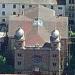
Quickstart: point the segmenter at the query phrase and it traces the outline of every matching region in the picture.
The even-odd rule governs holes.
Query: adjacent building
[[[57,4],[57,1],[55,0],[21,0],[23,1],[19,0],[1,0],[0,3],[0,11],[1,9],[0,14],[0,24],[2,22],[6,22],[7,23],[8,21],[8,17],[11,15],[17,15],[24,14],[24,11],[26,11],[26,9],[29,9],[37,5],[38,4]],[[33,5],[32,6],[32,4],[33,4]]]
[[[64,13],[66,14],[64,15],[68,17],[69,29],[70,30],[75,31],[75,0],[58,0],[57,4],[58,2],[58,5],[61,5],[65,7],[65,12]]]
[[[70,17],[69,18],[69,30],[75,31],[75,0],[66,0],[66,16]]]

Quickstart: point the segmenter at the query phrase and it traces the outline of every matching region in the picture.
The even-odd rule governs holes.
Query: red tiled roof
[[[28,38],[26,38],[26,42],[25,40],[27,46],[34,46],[38,44],[42,44],[42,43],[44,40],[37,34],[35,35],[33,35]]]
[[[26,19],[25,17],[24,25],[24,29],[25,33],[29,33],[30,32],[32,27],[31,24],[32,24],[30,20],[31,19]]]
[[[25,38],[26,46],[32,46],[37,44],[41,44],[45,41],[39,36],[38,31],[38,27],[37,30],[35,28],[32,23],[32,20],[26,17],[25,18],[24,25],[23,26],[25,27],[23,27],[25,34]]]

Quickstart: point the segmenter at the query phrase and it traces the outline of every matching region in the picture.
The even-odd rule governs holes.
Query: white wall
[[[54,9],[56,13],[56,15],[61,15],[62,13],[62,16],[65,16],[65,6],[63,5],[55,5]],[[61,8],[63,9],[59,9],[59,7]]]
[[[55,10],[55,14],[58,15],[62,14],[62,16],[65,16],[65,5],[52,5],[50,4],[46,6],[50,9],[51,9],[51,6],[53,6],[53,10]],[[58,7],[62,7],[62,9],[58,9]]]
[[[29,5],[23,3],[19,4],[20,3],[16,3],[15,2],[16,8],[13,8],[13,5],[14,3],[5,3],[5,8],[2,8],[2,4],[0,2],[0,22],[2,22],[2,18],[8,20],[8,17],[14,14],[12,13],[15,12],[16,12],[16,15],[21,14],[25,15],[24,14],[24,11],[29,8]],[[5,11],[5,15],[2,15],[2,11]],[[26,6],[24,7],[26,8],[22,8],[22,5]],[[33,6],[35,6],[34,4]]]

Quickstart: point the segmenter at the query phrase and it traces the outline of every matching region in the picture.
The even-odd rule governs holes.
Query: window
[[[23,10],[25,7],[23,4],[22,6]]]
[[[0,32],[6,32],[7,28],[5,23],[1,23],[0,26]]]
[[[38,18],[35,18],[35,20],[38,20]]]
[[[62,10],[62,7],[58,7],[58,9]]]
[[[70,12],[69,15],[70,18],[72,16]]]
[[[56,75],[56,71],[55,73],[54,71],[52,75]]]
[[[13,15],[16,15],[16,12],[13,12]]]
[[[20,42],[18,42],[18,46],[22,46],[22,43]]]
[[[74,18],[75,16],[74,12],[72,13],[70,14],[72,14],[72,18]]]
[[[74,18],[75,14],[74,16],[74,13],[69,13],[69,17],[71,18]]]
[[[54,68],[56,65],[56,63],[53,63]]]
[[[56,43],[54,43],[54,45],[56,48],[58,44]]]
[[[53,54],[53,57],[57,57],[57,54]]]
[[[18,73],[19,74],[21,74],[20,70]]]
[[[14,3],[13,8],[16,8],[16,5]]]
[[[71,11],[71,6],[69,6],[69,11]]]
[[[44,4],[43,6],[46,7],[48,6]]]
[[[2,4],[2,8],[5,8],[5,4]]]
[[[74,20],[69,20],[69,24],[74,24]]]
[[[74,11],[74,6],[69,6],[69,11]]]
[[[22,56],[21,53],[18,53],[18,56],[21,57]]]
[[[21,65],[21,61],[18,61],[18,65]]]
[[[2,11],[2,15],[5,15],[5,11]]]
[[[53,9],[53,6],[51,4],[51,9]]]
[[[5,22],[5,19],[2,19],[2,22]]]
[[[29,7],[32,7],[32,5],[29,5]]]
[[[71,10],[74,11],[74,6],[73,7],[72,5]]]
[[[59,14],[59,16],[62,16],[62,14]]]
[[[69,4],[74,4],[74,0],[69,0]]]

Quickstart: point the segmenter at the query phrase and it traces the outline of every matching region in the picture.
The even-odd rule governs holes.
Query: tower
[[[20,69],[21,70],[22,69],[23,71],[24,67],[23,68],[24,64],[24,57],[23,59],[24,56],[22,52],[25,50],[25,41],[24,32],[22,28],[18,28],[18,31],[17,29],[14,37],[15,39],[15,65],[14,63],[15,67],[15,73],[21,73]],[[17,71],[16,72],[16,70],[17,70]]]
[[[61,75],[61,70],[60,72],[61,65],[60,52],[61,48],[60,39],[60,34],[58,30],[53,30],[50,37],[51,49],[51,53],[50,51],[51,54],[49,55],[53,55],[51,57],[52,61],[51,59],[50,65],[52,65],[51,69],[51,73],[49,74],[54,75]]]
[[[61,47],[60,44],[60,34],[58,30],[53,30],[51,34],[50,40],[51,44],[51,48],[55,50],[59,50],[59,52]]]

